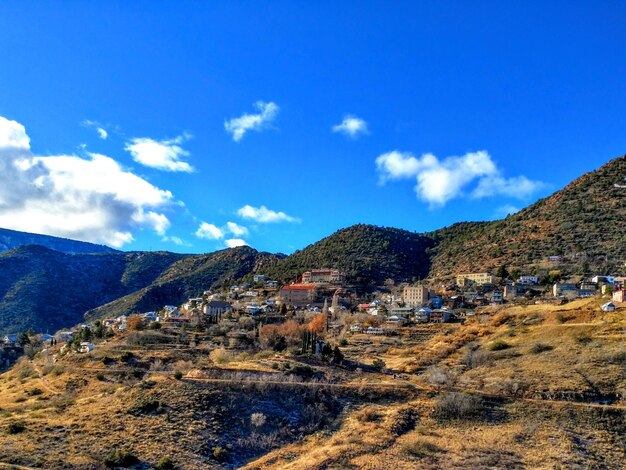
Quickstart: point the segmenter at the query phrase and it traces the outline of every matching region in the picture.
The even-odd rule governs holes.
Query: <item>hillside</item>
[[[136,311],[145,311],[156,310],[167,304],[179,305],[191,297],[199,296],[206,290],[226,284],[230,284],[253,271],[263,271],[266,266],[274,261],[277,257],[268,253],[260,253],[249,247],[239,247],[202,255],[187,256],[169,266],[161,275],[148,285],[134,292],[87,312],[86,317],[92,319],[116,316],[120,314]]]
[[[399,229],[360,224],[343,229],[277,262],[269,268],[267,274],[283,281],[295,280],[306,270],[325,267],[339,269],[345,272],[349,283],[365,286],[370,285],[381,285],[387,279],[398,281],[414,281],[427,275],[429,271],[430,262],[427,250],[433,246],[432,240],[422,235]]]
[[[41,331],[53,331],[81,322],[85,311],[129,293],[150,284],[168,267],[183,256],[166,252],[136,253],[66,254],[37,245],[25,245],[0,254],[0,334],[24,331],[27,327]]]
[[[583,272],[591,270],[607,274],[620,269],[626,259],[626,189],[615,187],[626,177],[626,155],[612,160],[598,169],[582,176],[563,189],[515,214],[498,221],[482,223],[461,223],[430,233],[436,246],[432,253],[431,277],[457,273],[494,269],[501,265],[527,270],[546,268],[546,257],[556,255],[564,256],[563,270],[571,272]]]
[[[348,361],[340,367],[294,349],[276,353],[254,337],[253,326],[248,323],[249,346],[242,350],[219,347],[232,329],[243,327],[225,322],[210,331],[169,329],[126,332],[104,341],[95,339],[96,349],[88,354],[60,354],[58,345],[0,375],[0,467],[105,469],[124,456],[142,468],[232,468],[263,469],[384,468],[392,464],[396,469],[591,468],[622,468],[624,463],[625,401],[624,306],[609,314],[600,313],[601,299],[576,301],[564,306],[538,305],[488,310],[463,323],[416,325],[398,329],[396,336],[372,336],[343,332],[341,349]],[[384,361],[385,371],[370,367],[375,359]]]
[[[45,235],[35,234],[0,228],[0,252],[6,251],[19,246],[34,244],[43,246],[53,250],[65,253],[114,253],[119,251],[104,245],[95,244]]]

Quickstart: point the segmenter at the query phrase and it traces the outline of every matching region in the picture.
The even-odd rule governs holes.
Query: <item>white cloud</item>
[[[236,236],[247,236],[249,232],[247,228],[236,223],[232,222],[227,222],[227,228],[230,232],[231,233]]]
[[[280,109],[274,102],[269,102],[257,101],[254,105],[259,112],[256,114],[252,114],[244,113],[242,116],[225,121],[224,127],[227,132],[231,133],[235,142],[241,141],[247,131],[252,130],[259,131],[263,129],[274,120]]]
[[[10,120],[0,116],[0,149],[12,148],[15,149],[23,149],[27,150],[30,149],[30,140],[25,130],[24,126],[16,121]]]
[[[418,158],[408,153],[394,151],[380,155],[376,160],[376,166],[382,184],[390,180],[407,179],[416,178],[415,190],[419,199],[427,202],[432,206],[442,206],[451,200],[460,197],[469,185],[476,183],[475,188],[469,192],[472,198],[480,198],[499,195],[524,199],[543,186],[541,182],[530,180],[524,176],[509,178],[503,177],[490,155],[485,151],[471,152],[461,156],[452,156],[441,160],[432,154],[425,154]]]
[[[245,240],[241,239],[233,238],[235,239],[229,239],[225,240],[225,243],[228,248],[233,248],[243,246],[248,246],[247,242]]]
[[[60,236],[119,247],[133,240],[133,233],[138,229],[147,228],[163,235],[171,223],[162,211],[174,205],[172,193],[158,188],[136,175],[125,170],[112,158],[98,154],[88,154],[88,159],[72,155],[40,156],[30,152],[29,138],[22,124],[0,117],[0,226],[16,230]]]
[[[195,170],[190,164],[182,160],[183,157],[189,156],[189,152],[183,149],[180,145],[191,137],[187,133],[172,139],[159,141],[149,138],[134,138],[126,144],[125,149],[130,152],[135,161],[145,166],[171,172],[186,172],[190,173]]]
[[[202,222],[197,230],[196,229],[195,235],[200,238],[211,240],[216,240],[224,238],[224,231],[215,225],[210,223]]]
[[[102,125],[96,121],[86,120],[85,119],[82,123],[83,126],[86,127],[94,128],[102,140],[106,140],[108,136],[108,133]]]
[[[336,133],[342,133],[350,138],[355,139],[361,134],[368,134],[368,127],[366,122],[362,119],[352,115],[346,115],[341,123],[333,126],[332,131]]]
[[[179,237],[175,236],[163,236],[160,241],[167,242],[171,242],[179,246],[188,246],[186,247],[192,246]]]
[[[299,222],[299,219],[292,217],[281,211],[274,211],[269,209],[263,205],[257,208],[249,205],[245,205],[237,211],[237,214],[244,219],[250,219],[260,223],[289,222]]]

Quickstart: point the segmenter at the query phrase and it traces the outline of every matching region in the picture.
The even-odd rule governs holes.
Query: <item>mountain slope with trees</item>
[[[535,271],[546,267],[546,259],[550,256],[563,256],[563,262],[559,267],[565,271],[582,273],[591,272],[606,274],[620,270],[626,258],[626,188],[621,187],[626,176],[626,155],[612,160],[598,169],[581,176],[563,189],[502,220],[478,223],[461,223],[427,234],[433,239],[435,247],[432,251],[432,265],[429,276],[449,275],[460,272],[494,271],[501,266],[508,266],[509,270]]]
[[[429,237],[404,230],[359,224],[341,230],[277,262],[268,270],[267,274],[283,281],[297,280],[304,270],[319,268],[335,268],[345,272],[349,283],[360,285],[379,285],[389,278],[395,281],[413,281],[426,276],[429,271],[430,261],[427,249],[433,248],[433,241]]]

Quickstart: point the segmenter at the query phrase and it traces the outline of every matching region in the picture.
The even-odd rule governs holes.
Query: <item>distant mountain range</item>
[[[9,250],[0,253],[0,333],[21,331],[29,327],[50,331],[82,321],[86,312],[88,318],[112,316],[127,312],[152,310],[167,304],[177,304],[208,289],[230,284],[253,273],[262,273],[284,282],[297,281],[303,271],[318,267],[334,267],[346,272],[348,281],[360,290],[372,289],[390,279],[396,282],[411,282],[428,277],[443,277],[465,272],[495,270],[504,265],[510,272],[546,274],[552,269],[560,269],[564,274],[592,272],[605,274],[622,270],[626,256],[626,188],[618,187],[626,175],[626,156],[622,156],[579,178],[562,190],[505,219],[492,222],[464,222],[423,235],[399,229],[360,225],[345,228],[289,256],[261,253],[249,247],[242,247],[201,255],[183,255],[165,252],[146,252],[124,253],[99,245],[0,229],[0,249]],[[562,256],[562,262],[556,265],[547,262],[547,256]]]
[[[63,253],[119,253],[119,251],[107,246],[45,235],[35,234],[0,228],[0,252],[7,251],[15,247],[32,244],[40,245]]]

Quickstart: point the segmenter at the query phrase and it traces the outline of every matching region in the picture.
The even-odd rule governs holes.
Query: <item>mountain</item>
[[[34,244],[43,246],[60,252],[67,253],[119,253],[119,251],[104,245],[95,244],[45,235],[35,234],[0,228],[0,252],[6,251],[19,246]]]
[[[563,256],[563,262],[557,267],[566,272],[593,272],[604,273],[617,272],[623,267],[626,256],[626,188],[620,187],[626,175],[626,155],[612,160],[598,169],[581,176],[563,189],[515,214],[499,221],[476,223],[461,223],[427,234],[433,239],[435,247],[432,251],[430,276],[435,277],[464,272],[494,270],[503,265],[510,269],[544,271],[551,268],[546,261],[548,256]]]
[[[92,319],[109,317],[132,311],[147,311],[159,309],[167,304],[179,305],[191,297],[199,296],[206,290],[230,284],[252,272],[264,271],[265,267],[275,261],[280,256],[267,253],[261,253],[247,246],[243,246],[207,254],[187,256],[172,264],[157,277],[154,281],[140,289],[106,304],[86,312],[86,318]]]
[[[266,272],[269,276],[285,281],[295,280],[306,270],[325,267],[339,269],[345,272],[349,283],[362,286],[383,284],[388,278],[397,281],[413,281],[427,276],[430,268],[430,260],[428,252],[434,245],[430,237],[399,229],[359,224],[341,230],[281,260],[277,260]]]
[[[0,333],[18,332],[32,327],[39,331],[54,331],[80,322],[85,311],[141,288],[151,283],[168,267],[183,256],[166,252],[144,253],[122,253],[66,254],[38,245],[25,245],[0,254]]]
[[[260,253],[248,246],[200,255],[183,255],[163,252],[149,253],[121,253],[103,246],[101,253],[81,253],[79,249],[92,250],[99,246],[50,237],[36,238],[46,243],[66,243],[58,247],[66,253],[35,245],[20,246],[0,254],[0,333],[20,331],[28,327],[51,330],[81,321],[86,311],[89,319],[139,310],[155,310],[165,304],[181,304],[187,297],[199,295],[205,290],[234,282],[253,273],[262,273],[284,282],[297,281],[304,270],[324,267],[340,269],[346,273],[348,282],[361,290],[371,289],[389,279],[412,282],[420,278],[449,276],[462,272],[494,270],[505,267],[512,273],[535,273],[548,276],[549,271],[557,269],[563,274],[584,273],[617,273],[623,269],[626,256],[626,188],[620,187],[626,173],[626,156],[622,156],[579,178],[563,189],[500,221],[459,223],[430,233],[419,234],[399,229],[360,224],[343,229],[289,256]],[[10,244],[40,236],[16,232],[9,237]],[[563,256],[558,264],[547,263],[547,258],[554,255]]]

